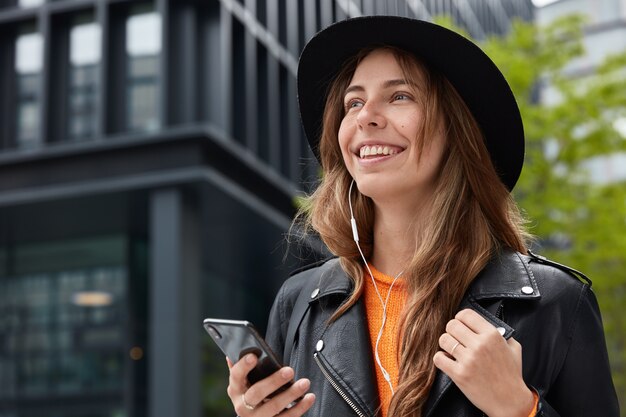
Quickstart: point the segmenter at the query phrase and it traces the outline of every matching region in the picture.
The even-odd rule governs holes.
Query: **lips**
[[[370,157],[393,155],[397,154],[403,151],[404,149],[400,147],[388,145],[365,145],[360,147],[359,152],[359,157],[363,159]]]

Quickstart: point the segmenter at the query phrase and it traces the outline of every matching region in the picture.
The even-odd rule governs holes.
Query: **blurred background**
[[[147,2],[120,0],[0,0],[0,417],[220,417],[233,415],[226,394],[227,364],[200,324],[205,316],[251,319],[262,331],[276,291],[291,269],[325,255],[313,242],[284,243],[300,195],[314,188],[319,171],[300,127],[297,110],[295,76],[298,55],[305,42],[321,28],[345,17],[372,14],[395,14],[434,20],[460,31],[480,43],[504,71],[522,108],[528,145],[526,165],[514,195],[530,218],[529,227],[538,237],[534,250],[584,271],[592,278],[603,312],[615,380],[622,405],[626,399],[626,321],[622,315],[626,299],[626,54],[626,0],[382,0],[155,0]]]

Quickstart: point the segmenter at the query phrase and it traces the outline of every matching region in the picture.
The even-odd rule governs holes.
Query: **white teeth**
[[[360,148],[359,153],[361,158],[372,155],[394,155],[398,153],[397,149],[386,146],[379,145],[369,146],[366,145]]]

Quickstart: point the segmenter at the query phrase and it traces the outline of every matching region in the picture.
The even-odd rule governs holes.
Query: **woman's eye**
[[[395,95],[394,96],[394,100],[407,100],[411,98],[407,95],[408,94],[399,93]]]
[[[345,104],[346,109],[351,109],[359,107],[363,106],[362,105],[361,101],[357,100],[350,100]]]

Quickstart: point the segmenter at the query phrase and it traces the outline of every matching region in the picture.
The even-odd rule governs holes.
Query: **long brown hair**
[[[401,345],[397,347],[399,366],[399,383],[389,409],[389,417],[420,416],[436,373],[432,359],[438,348],[438,338],[445,330],[445,325],[454,315],[468,286],[498,249],[504,247],[526,252],[526,237],[522,217],[508,190],[499,178],[492,163],[479,127],[463,100],[445,77],[427,66],[410,53],[391,47],[384,47],[393,53],[406,78],[413,81],[420,70],[424,75],[425,91],[419,95],[424,113],[424,122],[417,140],[419,147],[440,128],[444,130],[446,145],[430,207],[429,221],[425,222],[410,264],[403,274],[407,287],[407,301],[400,322]],[[347,196],[352,179],[344,164],[336,135],[344,115],[343,93],[348,86],[358,64],[373,48],[362,51],[346,63],[329,88],[323,120],[323,128],[319,147],[323,178],[298,218],[303,219],[306,228],[316,231],[332,253],[339,257],[342,267],[354,282],[354,289],[350,297],[334,314],[333,321],[356,303],[362,292],[364,276],[362,261],[352,237]],[[372,256],[374,212],[372,199],[353,191],[353,206],[358,225],[361,246],[366,258]]]

